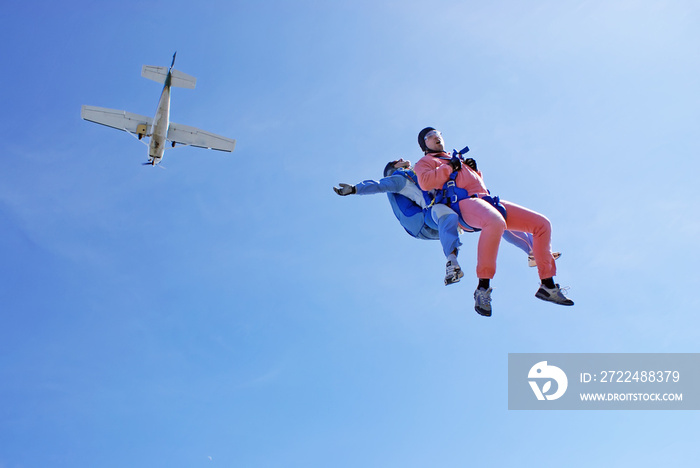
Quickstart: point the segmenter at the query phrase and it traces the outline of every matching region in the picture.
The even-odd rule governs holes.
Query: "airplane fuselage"
[[[159,100],[157,110],[153,122],[152,133],[149,148],[149,161],[154,165],[158,164],[161,160],[164,154],[169,125],[170,111],[171,79],[171,71],[169,71]]]

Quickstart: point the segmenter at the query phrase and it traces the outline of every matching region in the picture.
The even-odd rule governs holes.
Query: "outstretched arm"
[[[345,195],[354,194],[365,195],[390,192],[396,193],[403,189],[406,183],[406,178],[400,175],[393,175],[377,181],[371,180],[366,180],[356,185],[352,185],[341,183],[339,184],[339,188],[334,187],[334,191],[339,195]]]

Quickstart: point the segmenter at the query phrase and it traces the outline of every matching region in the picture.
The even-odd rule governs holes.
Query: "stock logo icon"
[[[535,364],[530,370],[528,374],[528,381],[534,393],[538,400],[555,400],[559,398],[565,393],[568,386],[568,380],[566,375],[560,368],[547,364],[547,361],[542,361]],[[551,394],[552,388],[552,382],[556,382],[556,389]]]

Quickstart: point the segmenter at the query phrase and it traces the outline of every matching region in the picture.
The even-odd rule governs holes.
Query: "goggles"
[[[441,132],[440,132],[436,130],[431,130],[431,131],[427,133],[424,137],[424,140],[426,140],[430,137],[437,136],[435,137],[441,138],[442,135]]]

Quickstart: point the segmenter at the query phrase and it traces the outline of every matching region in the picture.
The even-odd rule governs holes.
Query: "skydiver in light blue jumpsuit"
[[[457,282],[464,275],[457,261],[458,250],[461,245],[459,238],[458,218],[455,212],[445,205],[441,204],[433,204],[433,196],[419,188],[416,176],[411,167],[410,161],[399,159],[388,163],[384,170],[384,178],[378,181],[366,180],[356,185],[341,183],[333,189],[337,194],[343,196],[353,194],[365,195],[381,193],[387,193],[393,212],[406,231],[412,236],[416,238],[441,241],[444,254],[447,259],[446,267],[445,286]]]

